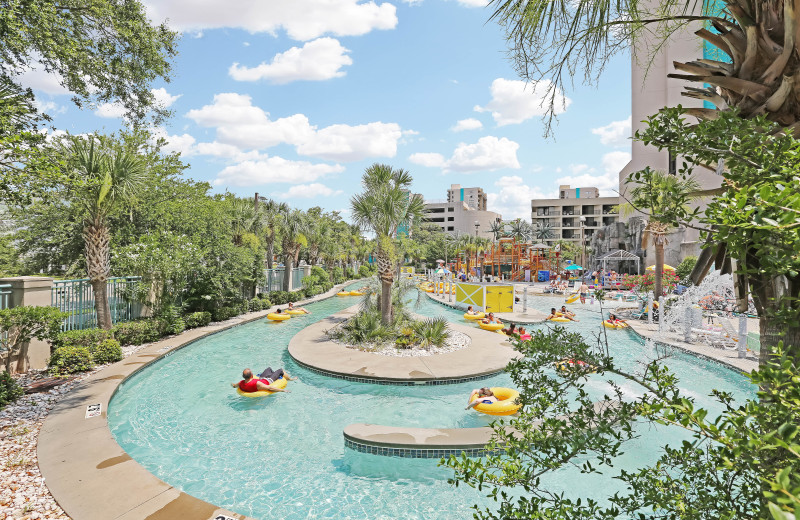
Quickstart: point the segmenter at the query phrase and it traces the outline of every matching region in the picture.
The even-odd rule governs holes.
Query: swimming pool
[[[350,382],[313,373],[294,364],[285,350],[290,339],[299,329],[358,302],[355,298],[332,298],[307,306],[314,314],[276,324],[263,320],[236,327],[201,340],[141,370],[122,384],[109,406],[108,421],[115,439],[131,456],[159,478],[193,496],[255,518],[288,518],[449,519],[471,517],[471,504],[489,505],[490,501],[471,488],[448,485],[449,470],[437,467],[437,460],[392,458],[360,453],[344,448],[342,430],[346,425],[359,422],[420,427],[471,427],[489,424],[490,417],[464,410],[467,395],[478,383],[405,387]],[[725,389],[741,397],[753,393],[745,378],[721,366],[687,355],[678,355],[669,362],[682,377],[686,389],[707,407],[710,388]],[[267,366],[282,366],[301,379],[288,385],[291,393],[258,400],[239,397],[231,388],[245,366],[259,371]],[[657,458],[660,444],[680,440],[680,432],[648,427],[630,446],[620,465],[630,470]],[[598,497],[617,489],[614,480],[597,476],[584,477],[566,469],[548,477],[547,486],[570,493],[577,489],[593,489]],[[647,347],[626,331],[608,331],[616,334],[611,345],[620,362],[632,364],[647,353]],[[463,322],[460,312],[424,299],[417,312]],[[585,334],[599,330],[589,309],[577,309],[581,323],[568,324]],[[510,378],[500,374],[480,383],[489,386],[510,386]],[[532,304],[541,310],[549,309],[551,298],[532,299]],[[606,383],[591,380],[591,390],[599,396],[606,390]]]

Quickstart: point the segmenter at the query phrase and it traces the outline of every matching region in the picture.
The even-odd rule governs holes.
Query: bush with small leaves
[[[0,373],[0,409],[6,405],[14,401],[19,397],[24,394],[24,390],[14,379],[9,373],[4,371]]]
[[[90,370],[94,367],[94,361],[91,353],[89,349],[84,347],[68,345],[57,349],[52,353],[49,362],[50,373],[54,375],[66,375],[78,373]]]
[[[187,329],[195,328],[204,326],[208,325],[211,321],[212,317],[211,313],[206,311],[192,313],[184,317],[184,321]]]
[[[89,348],[110,337],[109,331],[97,328],[77,330],[66,331],[60,333],[51,341],[52,351],[67,345],[80,346]]]
[[[227,306],[216,309],[213,314],[213,318],[215,322],[225,321],[239,315],[240,313],[240,308],[231,306]]]
[[[113,363],[119,361],[123,358],[123,354],[119,341],[112,339],[106,339],[90,347],[89,348],[91,354],[94,362],[97,364],[102,364]]]
[[[273,291],[269,293],[269,300],[275,305],[283,305],[288,303],[288,292],[284,291]]]
[[[360,278],[366,278],[370,276],[371,274],[369,267],[366,265],[361,265],[358,270],[358,274]]]
[[[131,345],[138,345],[158,340],[161,336],[159,329],[159,325],[156,320],[139,320],[135,321],[117,324],[111,330],[111,336],[124,346]]]

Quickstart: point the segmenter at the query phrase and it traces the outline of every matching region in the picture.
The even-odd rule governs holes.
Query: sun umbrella
[[[572,264],[567,267],[566,270],[583,270],[583,267],[580,266],[576,264]]]
[[[675,268],[674,267],[664,263],[663,267],[663,271],[670,271],[674,272]],[[645,269],[648,271],[654,271],[656,266],[652,265],[648,267]]]
[[[437,274],[450,274],[450,271],[446,269],[442,268],[438,268],[435,272]]]

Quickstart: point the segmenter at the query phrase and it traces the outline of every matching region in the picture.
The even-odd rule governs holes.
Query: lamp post
[[[479,221],[475,221],[474,223],[475,229],[475,234],[476,238],[478,237],[478,233],[480,225]]]
[[[585,262],[586,262],[585,232],[585,228],[586,218],[584,215],[579,217],[580,222],[581,236],[581,249],[582,247],[581,266],[586,268]]]
[[[475,231],[476,242],[475,245],[475,272],[481,275],[484,273],[480,273],[478,267],[478,247],[477,240],[479,231],[480,223],[478,220],[474,221]]]

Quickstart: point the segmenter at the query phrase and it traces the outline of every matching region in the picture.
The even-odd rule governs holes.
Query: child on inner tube
[[[468,410],[480,404],[492,404],[498,402],[498,399],[488,387],[484,387],[482,388],[473,390],[470,395],[469,400],[471,400],[473,396],[477,394],[477,398],[473,401],[469,403],[465,410]]]

